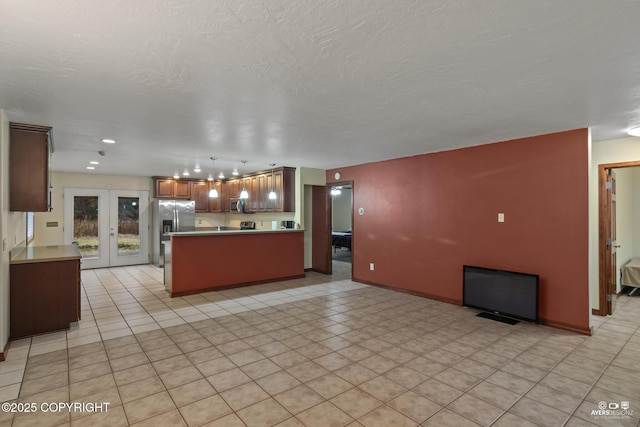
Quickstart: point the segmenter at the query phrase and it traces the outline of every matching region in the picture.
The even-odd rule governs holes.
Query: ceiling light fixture
[[[330,194],[333,196],[337,196],[341,194],[341,187],[332,187]]]
[[[239,174],[239,173],[237,169],[238,168],[234,168],[232,174],[234,176],[240,175]]]
[[[270,163],[270,164],[272,171],[272,183],[271,190],[268,195],[268,199],[271,200],[275,200],[277,199],[277,195],[275,191],[274,190],[274,171],[273,169],[275,165],[275,163]]]
[[[86,169],[90,170],[94,170],[96,168],[92,166],[87,166]]]
[[[223,179],[225,178],[225,176],[223,172],[224,171],[220,171],[219,176],[218,174],[218,178]]]
[[[196,173],[200,173],[201,172],[201,168],[198,166],[197,165],[194,169],[195,174]]]
[[[211,172],[208,176],[207,180],[209,181],[213,181],[214,180],[212,175]]]
[[[111,144],[115,144],[117,142],[113,139],[105,139],[107,138],[103,139],[102,140],[103,143]]]
[[[92,165],[97,165],[100,163],[96,161],[90,161],[89,163]]]
[[[173,176],[174,179],[179,179],[180,177],[180,176],[177,171],[176,171]]]
[[[213,184],[208,194],[208,197],[211,198],[218,198],[218,192],[216,188],[215,189],[215,184]],[[212,163],[213,168],[215,169],[215,160],[218,158],[216,157],[211,157]],[[213,179],[210,173],[210,180],[212,181]]]
[[[185,169],[182,174],[184,176],[189,176],[190,174],[188,170],[186,169]]]
[[[245,186],[245,182],[243,178],[243,188],[240,194],[240,199],[248,199],[249,196]],[[248,160],[241,160],[241,162],[243,165],[243,173],[244,171],[244,166],[246,165],[247,161]]]
[[[627,133],[628,135],[633,136],[640,137],[640,126],[636,127],[635,127],[628,130]]]

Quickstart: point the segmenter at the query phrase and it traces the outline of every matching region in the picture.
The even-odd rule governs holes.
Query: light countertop
[[[200,231],[186,232],[182,232],[166,233],[172,237],[189,236],[208,236],[219,235],[242,234],[252,234],[275,233],[300,232],[305,231],[302,229],[279,229],[275,230],[269,229],[254,229],[250,230],[219,230],[221,231],[214,230]]]
[[[34,246],[15,248],[11,252],[10,264],[31,263],[43,262],[60,261],[77,259],[81,259],[81,254],[78,248],[73,245],[52,245],[50,246]]]

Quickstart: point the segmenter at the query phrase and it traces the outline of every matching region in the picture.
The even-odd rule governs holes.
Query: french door
[[[148,191],[140,191],[64,188],[64,236],[65,244],[77,243],[82,255],[82,268],[86,269],[126,265],[145,264],[149,262],[148,235]]]

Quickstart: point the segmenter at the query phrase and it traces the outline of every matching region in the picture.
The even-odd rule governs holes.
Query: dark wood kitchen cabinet
[[[210,211],[209,206],[209,199],[208,195],[210,186],[208,181],[191,181],[190,186],[191,200],[195,200],[195,212],[199,213],[208,212]]]
[[[51,127],[14,123],[10,123],[9,158],[9,211],[30,212],[47,212],[51,210],[50,199],[50,156],[52,151],[51,136]]]
[[[153,180],[155,184],[154,187],[154,198],[174,198],[174,179],[163,179],[157,178]]]
[[[273,184],[277,197],[273,206],[273,211],[278,212],[295,212],[295,169],[285,167],[273,172]]]
[[[223,205],[223,185],[221,181],[214,181],[209,183],[209,189],[214,188],[218,191],[218,198],[208,198],[209,212],[215,213],[224,212]]]
[[[249,196],[245,203],[245,211],[249,213],[262,212],[295,212],[295,168],[287,167],[281,167],[270,171],[266,171],[250,174],[243,177],[220,181],[209,182],[202,179],[176,179],[164,177],[153,177],[154,183],[154,197],[161,198],[190,199],[196,201],[196,212],[229,212],[230,199],[239,198],[243,187],[247,190]],[[219,195],[218,199],[208,199],[208,193],[212,185],[215,185]],[[277,195],[276,200],[267,199],[272,188]]]
[[[25,248],[24,251],[37,254],[47,253],[62,250],[69,252],[77,252],[77,255],[66,256],[59,260],[55,258],[38,261],[23,261],[15,263],[11,259],[10,270],[10,339],[14,340],[33,335],[69,329],[70,323],[77,322],[81,316],[80,298],[81,294],[80,269],[80,255],[76,247],[64,246],[36,247]]]
[[[154,197],[157,198],[182,199],[191,199],[191,183],[187,180],[178,180],[171,178],[153,177],[154,185]]]
[[[249,196],[245,204],[245,212],[259,212],[259,202],[261,198],[257,182],[257,175],[255,175],[245,178],[245,185]]]
[[[204,213],[208,212],[217,213],[222,212],[222,205],[223,194],[222,183],[219,181],[191,181],[191,199],[195,201],[195,211],[199,213]],[[212,188],[216,189],[218,193],[218,197],[214,198],[209,198],[209,193]]]

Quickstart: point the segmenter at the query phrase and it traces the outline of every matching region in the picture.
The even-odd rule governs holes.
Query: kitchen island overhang
[[[171,240],[163,243],[170,245],[168,249],[169,257],[165,262],[165,288],[173,297],[250,285],[305,277],[304,268],[304,231],[297,230],[248,230],[187,232],[171,233]]]

